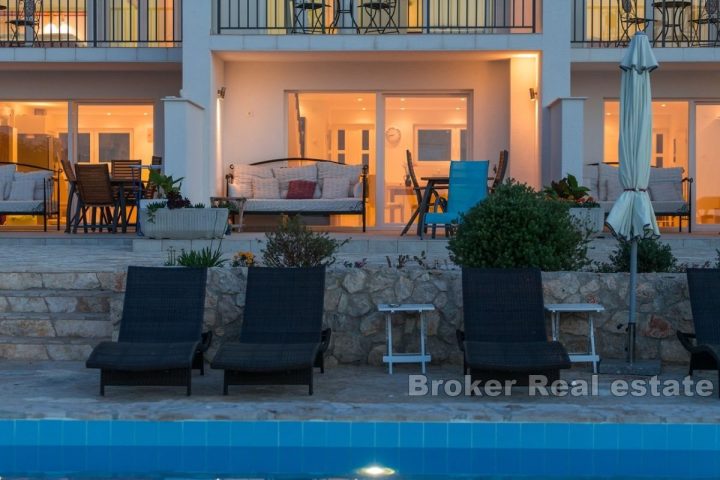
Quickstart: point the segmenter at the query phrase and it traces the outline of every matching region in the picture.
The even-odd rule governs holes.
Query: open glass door
[[[695,199],[694,204],[694,215],[695,227],[699,230],[720,230],[720,183],[718,179],[720,175],[720,104],[697,104],[695,111],[695,161],[693,190]]]

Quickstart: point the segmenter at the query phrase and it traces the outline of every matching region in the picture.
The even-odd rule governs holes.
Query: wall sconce
[[[531,87],[529,89],[529,93],[531,101],[535,101],[536,100],[538,96],[538,92],[535,88]]]
[[[218,98],[223,99],[225,98],[226,90],[226,89],[224,86],[217,90],[217,94]]]

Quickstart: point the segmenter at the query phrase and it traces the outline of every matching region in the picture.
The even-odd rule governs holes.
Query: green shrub
[[[638,240],[638,254],[637,258],[638,272],[642,273],[653,272],[675,272],[679,270],[676,257],[672,254],[670,246],[652,238]],[[630,260],[631,242],[624,240],[620,240],[614,251],[610,254],[609,258],[610,262],[601,264],[598,269],[604,272],[630,272]]]
[[[182,250],[180,254],[175,256],[174,251],[169,252],[166,266],[198,267],[203,268],[221,267],[225,265],[226,260],[222,258],[223,254],[219,245],[215,250],[205,246],[201,251],[194,250],[188,251]]]
[[[275,231],[266,233],[266,244],[262,252],[263,263],[269,267],[309,267],[334,264],[335,260],[334,253],[349,240],[340,241],[330,238],[327,233],[315,233],[301,222],[298,216],[289,217],[283,216],[280,224]]]
[[[541,193],[536,192],[527,185],[510,180],[496,188],[493,194],[465,214],[455,236],[449,242],[450,257],[457,264],[462,266],[491,268],[536,267],[546,271],[575,270],[587,265],[587,235],[576,228],[568,213],[569,203],[552,199]]]

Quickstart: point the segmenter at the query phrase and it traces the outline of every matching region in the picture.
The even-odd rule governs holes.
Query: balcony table
[[[330,29],[334,34],[340,27],[339,33],[360,33],[360,30],[354,16],[355,10],[354,0],[334,0],[334,14]],[[354,32],[347,30],[348,26],[354,28]]]
[[[653,41],[654,45],[659,39],[664,48],[668,39],[679,47],[681,42],[689,42],[690,38],[685,31],[685,13],[687,9],[692,7],[692,2],[689,0],[656,0],[651,5],[660,13],[662,20],[662,25],[659,31],[655,36]]]

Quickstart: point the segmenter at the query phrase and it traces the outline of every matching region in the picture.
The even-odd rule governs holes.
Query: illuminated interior
[[[701,229],[707,225],[715,226],[714,231],[720,223],[720,181],[720,159],[717,154],[720,150],[720,105],[714,104],[697,104],[696,108],[695,123],[696,134],[695,149],[695,181],[693,185],[695,196],[695,217],[697,225]]]

